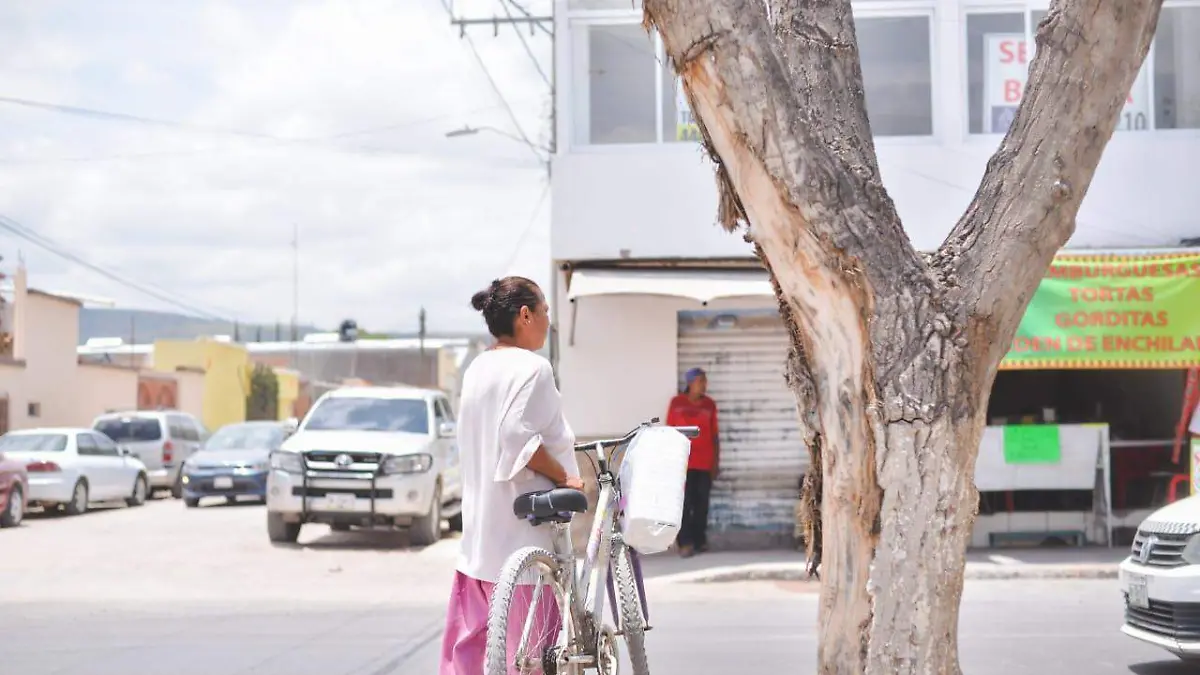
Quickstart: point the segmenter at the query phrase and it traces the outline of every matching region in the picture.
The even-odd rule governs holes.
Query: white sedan
[[[148,490],[146,467],[140,459],[102,434],[85,428],[45,428],[13,431],[0,436],[0,452],[11,459],[25,463],[29,486],[28,503],[50,508],[63,508],[68,515],[75,515],[85,512],[90,503],[124,501],[131,506],[140,506],[145,502]]]

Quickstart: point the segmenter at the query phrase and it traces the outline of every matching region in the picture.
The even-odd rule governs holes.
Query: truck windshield
[[[304,424],[304,430],[348,430],[400,432],[428,434],[428,413],[425,400],[416,399],[385,399],[354,397],[332,397],[324,400],[312,410]]]

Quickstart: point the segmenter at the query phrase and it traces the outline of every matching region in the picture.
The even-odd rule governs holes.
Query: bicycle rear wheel
[[[649,675],[648,659],[645,648],[645,634],[646,622],[633,564],[631,549],[622,543],[614,546],[613,557],[613,572],[620,613],[621,628],[634,675]]]
[[[566,665],[565,656],[574,636],[567,601],[568,596],[560,565],[549,551],[533,546],[516,551],[509,559],[494,590],[489,606],[486,664],[486,675],[575,675],[576,669]]]

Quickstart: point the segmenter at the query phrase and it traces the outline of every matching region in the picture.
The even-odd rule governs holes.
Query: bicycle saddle
[[[586,512],[588,508],[587,496],[581,491],[570,488],[557,488],[555,489],[526,493],[516,497],[513,506],[513,512],[518,518],[533,520],[553,520],[561,522],[564,515],[569,520],[569,514]]]

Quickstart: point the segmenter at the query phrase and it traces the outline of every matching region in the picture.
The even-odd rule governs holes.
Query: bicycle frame
[[[563,580],[567,597],[561,610],[563,621],[558,643],[563,644],[565,638],[573,638],[581,650],[569,658],[570,664],[591,667],[595,665],[596,648],[602,629],[606,594],[613,603],[613,624],[623,630],[616,612],[617,600],[610,575],[612,568],[612,553],[625,547],[617,528],[619,522],[621,490],[618,479],[611,467],[613,456],[627,448],[639,431],[660,421],[655,418],[620,439],[603,440],[577,446],[576,451],[594,449],[597,454],[599,497],[586,549],[581,558],[575,551],[569,523],[552,522],[552,551],[561,569],[570,577]],[[648,605],[639,561],[635,551],[628,549],[644,620],[649,621]],[[693,437],[700,431],[694,427],[673,427]]]
[[[567,584],[569,608],[565,607],[578,634],[589,646],[593,643],[602,621],[607,590],[620,493],[616,477],[610,469],[610,462],[613,455],[628,444],[621,444],[606,454],[603,442],[598,442],[593,446],[597,452],[600,493],[587,546],[582,559],[575,552],[569,523],[553,523],[554,551],[563,569],[571,571]]]

